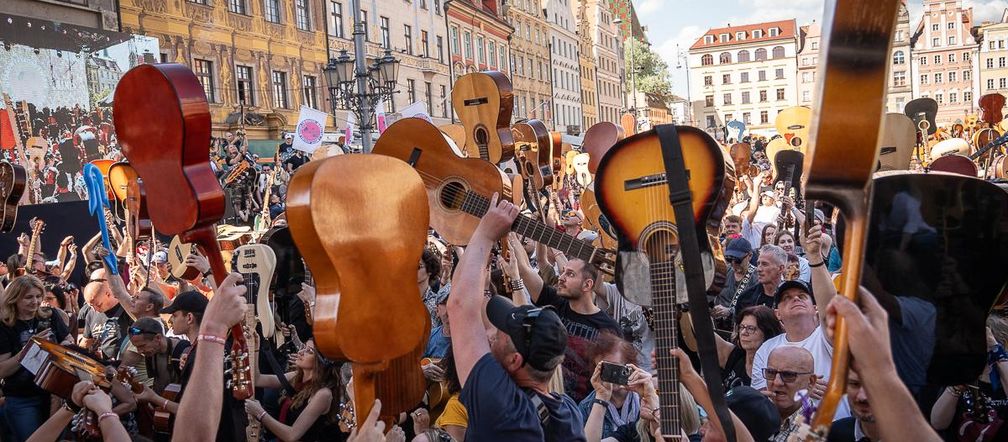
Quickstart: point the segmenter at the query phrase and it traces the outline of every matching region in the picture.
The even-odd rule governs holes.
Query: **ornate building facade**
[[[977,111],[974,87],[974,60],[978,54],[978,43],[971,33],[973,8],[964,9],[961,0],[925,0],[923,16],[918,24],[912,41],[913,49],[912,63],[914,75],[913,84],[918,96],[933,98],[940,104],[936,121],[941,126],[947,126],[958,120],[963,120],[966,115]]]
[[[578,36],[576,30],[577,22],[571,8],[571,0],[545,0],[545,8],[549,29],[549,51],[552,74],[552,89],[554,116],[553,130],[573,134],[579,134],[585,129],[582,125],[582,112],[581,81],[579,66]]]
[[[599,113],[598,90],[596,80],[597,68],[593,53],[594,29],[589,6],[587,0],[572,0],[572,8],[575,12],[577,22],[578,44],[578,58],[580,69],[580,78],[583,122],[582,127],[582,132],[593,125],[599,122]]]
[[[504,20],[501,0],[451,0],[446,3],[451,62],[452,84],[459,76],[469,73],[490,70],[500,71],[513,79],[513,72],[508,69],[509,52],[509,41],[514,28]]]
[[[550,35],[549,26],[538,0],[513,0],[509,2],[508,20],[515,30],[510,39],[512,80],[515,94],[513,120],[535,118],[542,121],[549,127],[553,127],[550,56]]]

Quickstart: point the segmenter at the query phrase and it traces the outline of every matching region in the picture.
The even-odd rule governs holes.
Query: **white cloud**
[[[644,0],[636,7],[638,14],[647,14],[655,12],[661,10],[665,6],[666,0]]]
[[[778,20],[795,19],[799,25],[809,24],[812,20],[818,21],[822,20],[824,2],[820,0],[740,0],[739,13],[728,19],[726,23],[739,24],[747,24]]]
[[[968,0],[964,2],[964,7],[973,7],[974,11],[974,24],[979,24],[985,21],[999,22],[1005,9],[1008,8],[1008,1],[1002,0]]]

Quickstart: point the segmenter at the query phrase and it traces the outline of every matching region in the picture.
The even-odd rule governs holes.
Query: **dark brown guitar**
[[[488,211],[491,194],[498,193],[505,199],[511,200],[511,188],[508,180],[497,167],[479,159],[459,158],[451,149],[438,129],[424,120],[407,117],[396,122],[389,127],[375,145],[373,153],[391,156],[400,159],[413,166],[421,176],[427,191],[431,223],[440,235],[451,244],[467,244],[481,217]],[[615,255],[612,251],[594,247],[589,243],[559,231],[541,221],[520,214],[512,226],[512,231],[563,252],[569,257],[578,258],[596,265],[600,271],[610,275],[614,274]]]
[[[515,143],[515,159],[519,166],[520,173],[525,180],[531,184],[535,195],[539,191],[552,184],[554,178],[551,161],[551,143],[549,130],[541,121],[534,119],[523,122],[517,123],[512,127]]]
[[[25,170],[22,166],[5,161],[0,161],[0,198],[3,202],[2,218],[0,216],[0,232],[10,232],[13,228],[16,221],[18,207],[18,203],[25,191],[27,180],[27,175]]]

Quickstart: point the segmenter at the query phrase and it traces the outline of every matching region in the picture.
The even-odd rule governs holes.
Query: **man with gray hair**
[[[763,245],[760,250],[756,268],[757,284],[739,294],[735,309],[736,315],[748,307],[756,305],[764,305],[774,309],[774,296],[783,279],[784,268],[787,263],[787,253],[777,245]]]

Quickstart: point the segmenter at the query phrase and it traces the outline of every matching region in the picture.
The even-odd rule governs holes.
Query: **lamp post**
[[[688,58],[685,52],[680,49],[678,43],[676,51],[678,60],[677,69],[681,69],[683,67],[683,63],[685,60],[686,74],[687,97],[686,118],[687,120],[686,125],[694,125],[693,120],[693,103],[691,97]]]
[[[366,61],[365,32],[358,0],[353,0],[351,6],[354,11],[354,59],[351,59],[346,50],[341,50],[338,58],[331,58],[324,70],[328,85],[334,115],[337,108],[346,109],[354,113],[360,125],[363,153],[370,153],[372,146],[371,132],[373,127],[371,122],[375,106],[380,102],[391,99],[395,92],[399,66],[399,61],[391,55],[391,51],[386,49],[383,56],[378,58],[369,66]],[[346,140],[347,145],[352,140]]]

